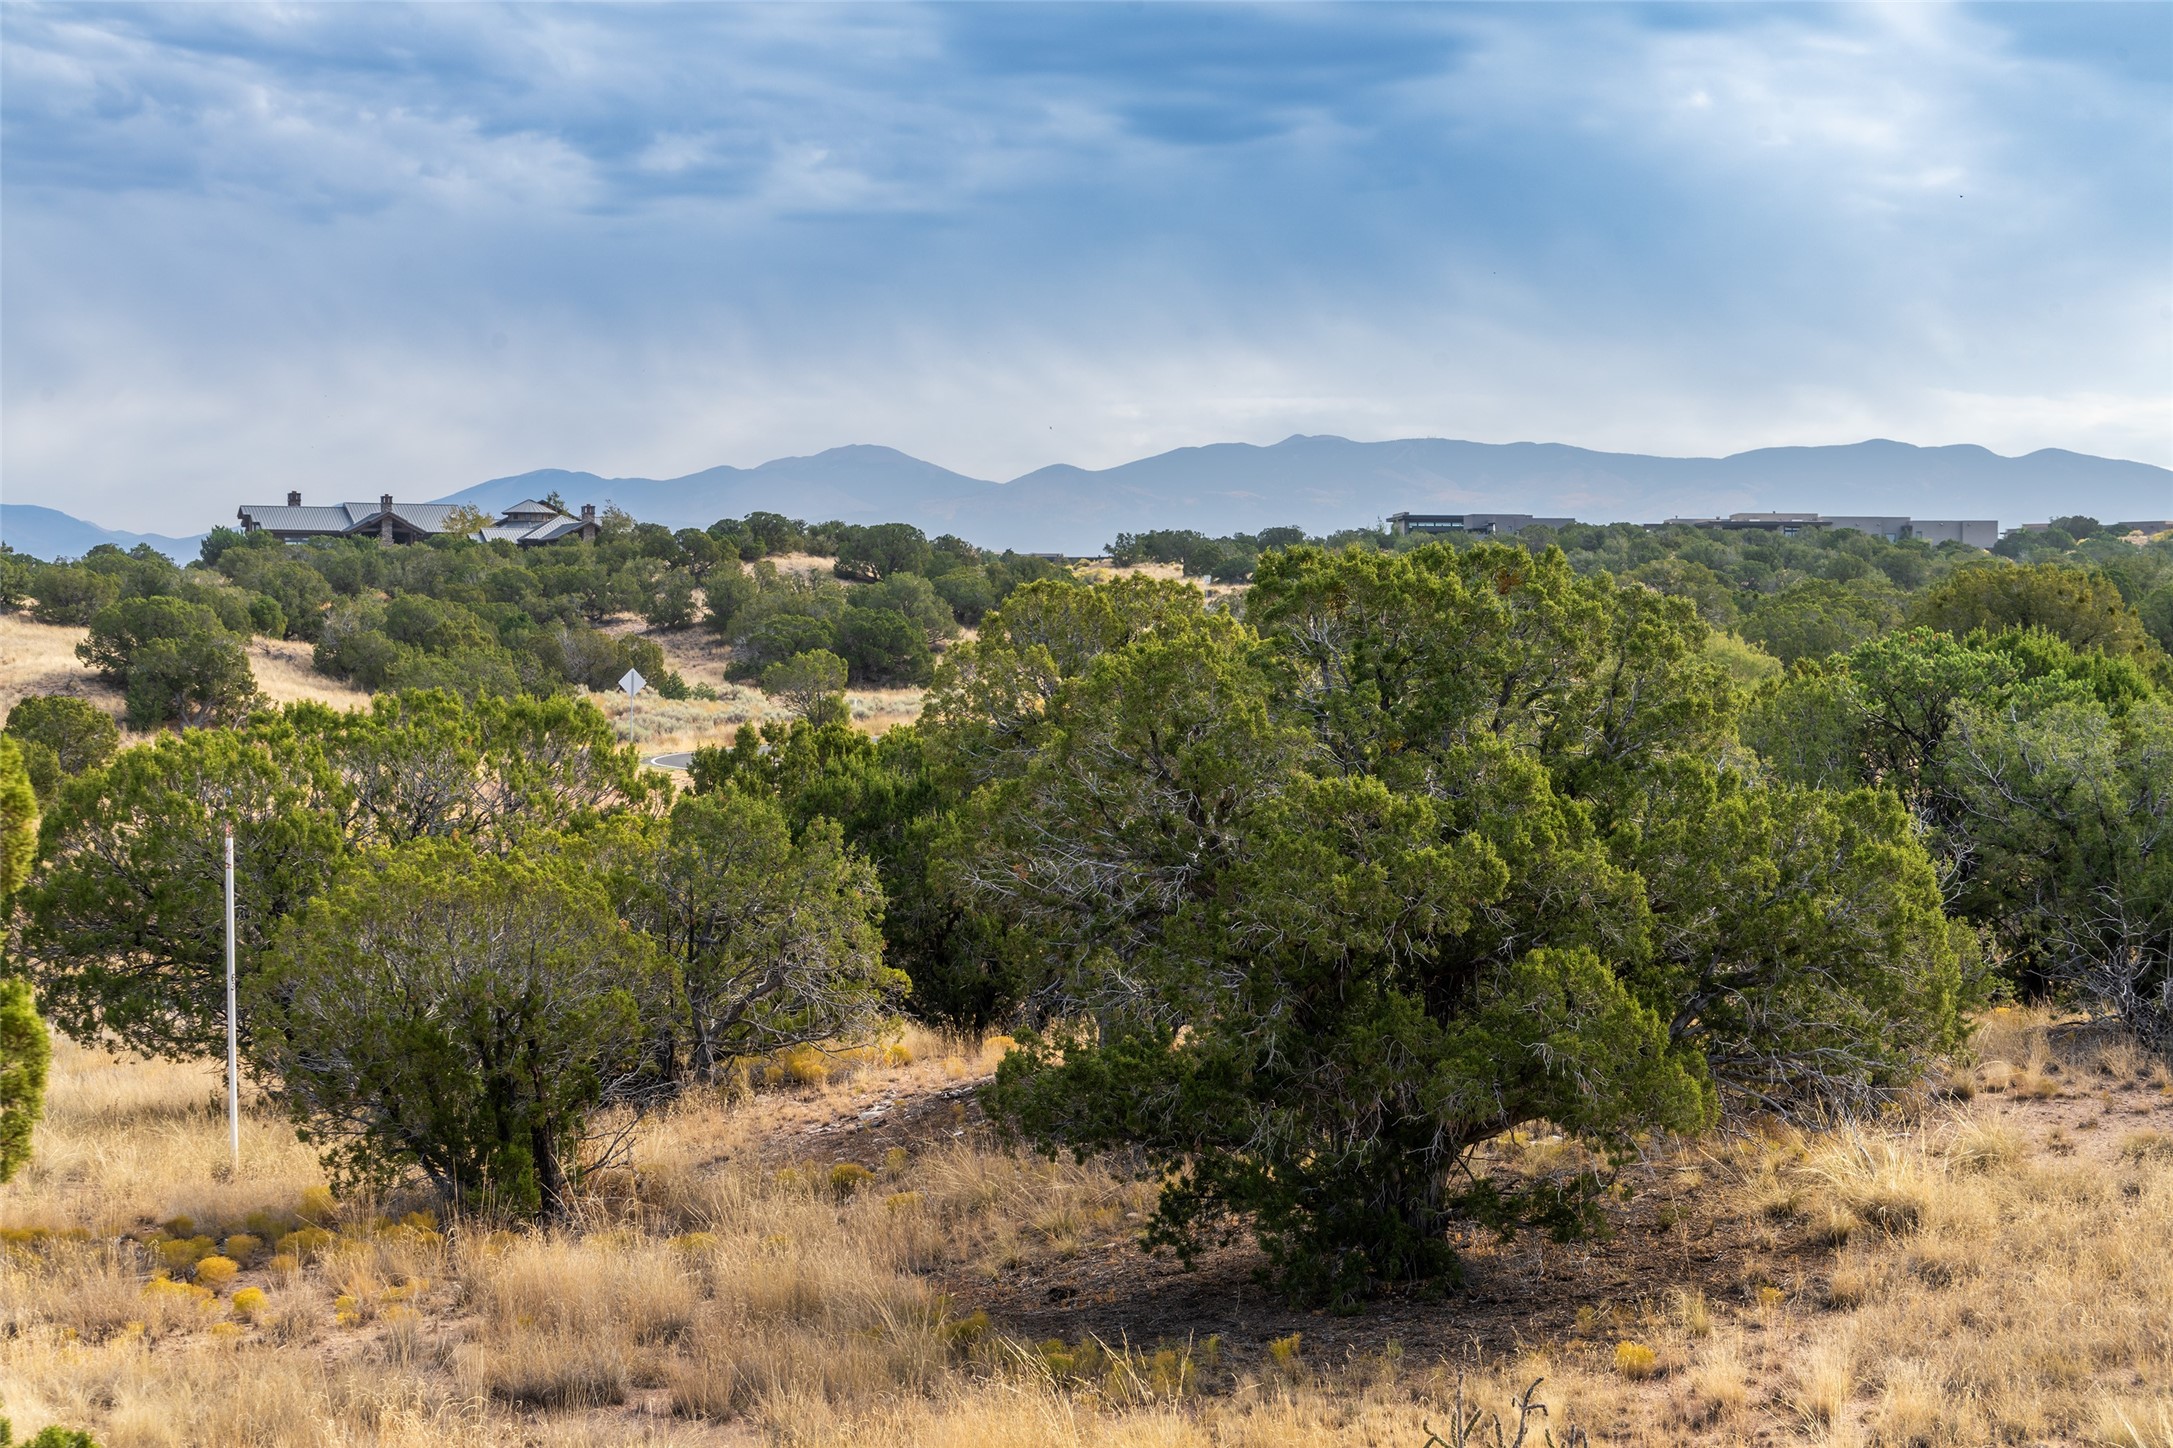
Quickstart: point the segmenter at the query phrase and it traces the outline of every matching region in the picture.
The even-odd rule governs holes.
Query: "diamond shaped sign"
[[[646,684],[646,680],[637,670],[630,668],[619,681],[619,685],[629,697],[637,695]]]

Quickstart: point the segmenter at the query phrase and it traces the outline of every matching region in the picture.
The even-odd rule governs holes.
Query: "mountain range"
[[[1118,533],[1186,527],[1217,535],[1294,523],[1316,533],[1374,524],[1395,512],[1510,512],[1602,522],[1770,510],[1997,520],[2004,526],[2078,512],[2105,520],[2173,517],[2173,470],[2050,448],[2011,458],[1974,446],[1919,447],[1883,439],[1839,446],[1769,448],[1712,458],[1672,458],[1536,443],[1492,444],[1429,438],[1371,442],[1299,434],[1269,446],[1232,443],[1174,450],[1098,471],[1059,463],[1004,482],[968,477],[887,447],[854,445],[744,468],[723,466],[661,480],[548,469],[489,480],[436,500],[493,509],[556,491],[570,504],[614,504],[641,519],[679,528],[767,509],[811,521],[903,521],[990,547],[1081,554],[1101,550]],[[197,540],[108,532],[47,508],[0,503],[0,536],[19,551],[43,557],[78,555],[96,542],[143,542],[193,557]],[[229,519],[238,498],[218,503],[217,521]]]
[[[748,468],[718,467],[665,481],[547,470],[488,481],[450,496],[488,509],[556,489],[569,502],[613,503],[644,520],[689,527],[763,508],[811,520],[904,521],[991,547],[1087,554],[1105,547],[1116,533],[1186,527],[1217,535],[1293,523],[1317,533],[1373,524],[1395,512],[1515,512],[1601,522],[1761,510],[1995,519],[2005,526],[2079,512],[2110,519],[2173,517],[2173,470],[2053,449],[2008,458],[1975,446],[1920,447],[1880,439],[1846,446],[1772,448],[1715,458],[1674,458],[1605,452],[1554,444],[1485,444],[1439,438],[1368,442],[1301,434],[1269,446],[1230,443],[1175,450],[1099,471],[1055,464],[1003,483],[971,478],[884,447],[850,446]]]
[[[198,557],[202,534],[184,538],[120,531],[101,527],[48,507],[0,502],[0,540],[19,553],[42,559],[78,558],[97,545],[110,543],[126,550],[145,543],[183,564]]]

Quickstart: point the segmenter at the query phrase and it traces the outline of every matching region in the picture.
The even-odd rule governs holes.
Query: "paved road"
[[[693,757],[692,751],[659,755],[645,761],[651,767],[663,769],[684,771],[690,767]]]

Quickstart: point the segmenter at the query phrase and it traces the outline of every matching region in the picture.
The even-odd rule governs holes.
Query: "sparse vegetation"
[[[1420,1444],[1462,1410],[1517,1425],[1517,1400],[1538,1377],[1530,1423],[1606,1445],[1870,1441],[2152,1443],[2173,1377],[2161,1240],[2173,1215],[2173,1164],[2151,1153],[2055,1157],[2041,1143],[2076,1106],[1987,1094],[1959,1119],[1938,1112],[1833,1136],[1789,1130],[1726,1140],[1634,1167],[1638,1202],[1614,1238],[1561,1256],[1539,1277],[1524,1246],[1472,1239],[1465,1298],[1380,1303],[1359,1319],[1304,1317],[1248,1297],[1241,1329],[1140,1336],[1115,1330],[1148,1279],[1101,1275],[1151,1188],[1109,1167],[1019,1159],[981,1135],[925,1137],[841,1194],[830,1163],[781,1181],[766,1150],[804,1151],[804,1125],[947,1089],[940,1043],[922,1038],[919,1064],[868,1064],[731,1109],[692,1099],[640,1127],[629,1171],[594,1182],[578,1216],[554,1234],[500,1233],[474,1221],[453,1233],[385,1198],[333,1202],[316,1181],[311,1149],[259,1107],[246,1117],[249,1176],[223,1180],[224,1124],[199,1069],[119,1059],[62,1042],[38,1158],[0,1198],[0,1408],[20,1424],[83,1427],[107,1445],[330,1443],[731,1443],[739,1435],[846,1445],[1172,1443]],[[2091,1076],[2101,1055],[2122,1069],[2116,1091],[2173,1114],[2113,1037],[2012,1010],[1989,1018],[1975,1071],[2040,1063]],[[319,1233],[305,1261],[242,1263],[231,1283],[207,1292],[199,1262],[168,1270],[153,1246],[278,1229]],[[1825,1210],[1876,1201],[1912,1203],[1914,1225],[1828,1246],[1816,1237]],[[1117,1300],[1068,1310],[1070,1326],[1021,1327],[1014,1316],[1050,1282],[1108,1282]],[[1066,1213],[1089,1237],[1078,1255],[1032,1225]],[[1216,1271],[1214,1292],[1243,1291],[1243,1256]],[[2004,1133],[2020,1145],[1984,1157],[1980,1134]],[[1767,1213],[1777,1188],[1795,1195],[1792,1215]],[[246,1369],[252,1393],[218,1391]]]

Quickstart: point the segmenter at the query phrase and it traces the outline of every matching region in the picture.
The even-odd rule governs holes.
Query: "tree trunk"
[[[570,1210],[570,1201],[567,1181],[560,1162],[555,1138],[546,1124],[538,1123],[531,1127],[531,1147],[544,1219],[554,1222],[564,1221]]]

